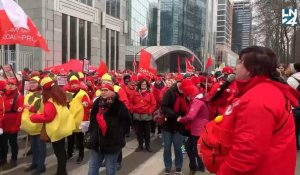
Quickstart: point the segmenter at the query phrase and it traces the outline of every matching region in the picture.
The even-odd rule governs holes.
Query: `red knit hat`
[[[183,80],[183,76],[180,74],[178,74],[175,78],[176,81],[179,82]]]
[[[40,85],[41,83],[41,85],[43,89],[43,90],[47,90],[51,88],[54,84],[54,82],[50,77],[46,77],[42,79]]]
[[[138,81],[138,77],[135,75],[133,75],[130,77],[130,81]]]
[[[94,78],[91,76],[87,76],[87,81],[90,81],[93,85],[95,83]]]
[[[190,97],[196,96],[199,92],[199,91],[195,85],[194,85],[190,79],[186,79],[182,80],[182,81],[180,85],[180,89],[184,92],[182,93],[186,96],[192,96]]]
[[[192,76],[191,80],[194,85],[200,84],[200,78],[195,76]]]
[[[6,84],[12,84],[16,85],[17,83],[16,79],[12,78],[6,80]]]
[[[105,88],[111,91],[114,91],[113,85],[108,83],[104,83],[101,85],[101,89],[104,89]]]

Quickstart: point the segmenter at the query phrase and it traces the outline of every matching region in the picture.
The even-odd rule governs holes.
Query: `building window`
[[[70,58],[77,58],[77,18],[71,16],[70,19]]]
[[[91,60],[91,22],[87,22],[87,32],[88,30],[87,35],[87,59],[90,60]]]
[[[116,70],[120,69],[119,68],[119,32],[116,32]]]
[[[85,52],[85,21],[81,19],[79,19],[79,58],[84,58],[86,57]]]
[[[78,1],[87,5],[92,6],[93,6],[93,0],[75,0]]]
[[[115,56],[115,34],[116,32],[112,30],[111,33],[111,38],[110,36],[111,40],[111,44],[110,47],[111,45],[111,51],[110,49],[111,55],[111,61],[110,68],[111,70],[115,70],[115,58],[114,60]]]
[[[110,39],[109,35],[110,37],[109,33],[109,29],[106,29],[106,65],[107,65],[111,64],[109,62],[110,55],[109,50],[110,46],[109,48],[110,44],[109,45],[110,42],[109,37]],[[109,66],[108,67],[109,69]]]
[[[67,52],[68,54],[68,41],[67,43],[68,35],[68,16],[64,14],[62,14],[62,63],[66,63],[67,61],[67,56],[68,58]]]
[[[107,14],[117,18],[120,18],[120,0],[106,0],[106,12]]]
[[[89,60],[91,59],[91,23],[81,19],[63,14],[62,17],[62,63],[63,63],[67,62],[70,58],[83,59],[85,58]]]
[[[119,67],[119,32],[113,30],[107,29],[106,30],[106,63],[110,70],[117,70]]]

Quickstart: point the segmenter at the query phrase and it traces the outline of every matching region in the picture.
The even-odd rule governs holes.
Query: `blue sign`
[[[292,9],[284,8],[286,9],[282,9],[282,24],[289,26],[293,26],[294,27],[296,25],[298,25],[298,13],[297,9]]]

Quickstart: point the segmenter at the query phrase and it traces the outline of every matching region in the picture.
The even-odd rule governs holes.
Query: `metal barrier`
[[[0,48],[0,65],[9,64],[11,64],[13,67],[15,71],[20,71],[24,69],[26,67],[33,70],[37,70],[41,68],[41,63],[40,61],[35,59],[34,54],[35,53],[29,52],[19,51],[18,55],[17,52],[14,50],[1,50]]]

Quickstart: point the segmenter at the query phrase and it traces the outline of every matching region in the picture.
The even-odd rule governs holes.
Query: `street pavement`
[[[151,138],[151,146],[154,151],[153,153],[143,152],[134,152],[134,151],[138,145],[136,138],[135,138],[132,133],[132,137],[126,138],[127,142],[126,146],[123,149],[123,156],[122,169],[116,173],[119,175],[163,175],[164,166],[163,159],[163,152],[162,143],[160,138],[156,136]],[[32,173],[25,173],[24,170],[31,162],[31,156],[23,157],[23,153],[25,152],[25,139],[21,138],[24,136],[19,136],[18,140],[19,144],[18,166],[8,171],[0,171],[0,175],[29,175]],[[67,162],[67,170],[70,175],[87,175],[88,171],[89,150],[85,150],[85,156],[83,162],[79,164],[76,163],[77,155],[77,151],[75,151],[75,155]],[[47,171],[43,175],[54,175],[56,172],[56,158],[53,152],[52,145],[47,143],[47,150],[46,167]],[[185,153],[184,156],[183,175],[188,175],[189,171],[189,167],[188,165],[189,161],[187,156]],[[297,154],[298,160],[295,175],[300,175],[300,154],[299,150]],[[101,168],[99,174],[101,175],[105,175],[105,168]],[[200,172],[196,175],[210,175],[210,173],[200,173]],[[10,153],[8,157],[10,158]]]

